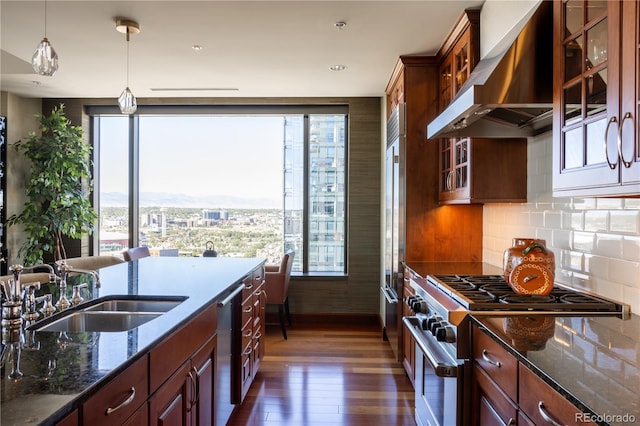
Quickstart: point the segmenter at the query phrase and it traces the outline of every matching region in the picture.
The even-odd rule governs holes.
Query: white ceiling
[[[0,89],[28,97],[97,97],[116,98],[126,86],[126,35],[115,31],[115,18],[122,17],[138,21],[142,32],[131,37],[129,85],[136,97],[288,97],[381,96],[398,57],[402,55],[435,54],[465,8],[482,5],[483,0],[377,1],[107,1],[91,0],[75,1],[47,0],[47,36],[59,56],[59,71],[52,78],[35,74],[30,64],[32,54],[44,34],[44,1],[0,0],[1,39]],[[335,64],[346,65],[346,70],[339,72],[328,69]],[[333,26],[338,21],[346,22],[346,28],[339,30]],[[204,47],[200,52],[191,48],[196,44]],[[232,89],[238,90],[193,90],[193,89]],[[162,91],[152,89],[192,89]]]

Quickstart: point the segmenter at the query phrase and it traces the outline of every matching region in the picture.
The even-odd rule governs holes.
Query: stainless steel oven
[[[457,360],[447,347],[448,343],[439,342],[432,334],[424,329],[428,320],[427,316],[418,314],[414,317],[406,317],[402,320],[416,341],[415,354],[415,418],[418,425],[423,426],[453,426],[466,424],[464,417],[464,407],[468,402],[465,391],[465,384],[469,369],[467,360]]]

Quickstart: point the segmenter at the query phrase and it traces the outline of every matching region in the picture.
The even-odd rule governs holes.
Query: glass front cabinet
[[[554,79],[553,190],[554,196],[600,196],[631,195],[640,193],[640,152],[638,144],[640,101],[640,68],[638,63],[640,56],[640,8],[636,2],[565,0],[556,0],[554,7]]]

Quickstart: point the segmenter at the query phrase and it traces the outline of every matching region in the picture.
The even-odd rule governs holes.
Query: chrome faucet
[[[80,296],[79,292],[81,288],[87,288],[87,284],[75,286],[73,287],[74,293],[71,301],[67,299],[66,294],[67,284],[67,280],[70,273],[74,273],[89,274],[93,276],[95,284],[95,288],[100,288],[100,283],[99,276],[95,270],[87,270],[74,268],[65,261],[67,260],[61,260],[56,262],[60,273],[60,298],[55,305],[58,309],[63,310],[69,308],[70,306],[78,304],[84,300]]]

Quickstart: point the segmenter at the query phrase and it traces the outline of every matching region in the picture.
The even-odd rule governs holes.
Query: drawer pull
[[[244,337],[251,337],[252,333],[252,331],[250,328],[246,333],[245,331]]]
[[[561,424],[554,420],[546,410],[544,406],[543,401],[539,401],[538,404],[538,409],[539,413],[544,420],[548,423],[554,426],[562,426]]]
[[[190,375],[193,382],[194,394],[195,397],[192,402],[192,406],[198,404],[199,400],[199,390],[197,378],[199,376],[197,368],[194,366],[192,367],[193,375],[192,377],[190,371],[189,375]]]
[[[482,356],[483,360],[499,368],[500,368],[502,364],[501,363],[500,361],[496,361],[490,358],[487,350],[483,348],[482,352]]]
[[[247,356],[251,355],[252,351],[252,349],[250,345],[249,345],[242,354],[242,355],[246,355]]]
[[[260,331],[259,331],[255,334],[254,339],[258,339],[262,338],[262,335]]]
[[[253,288],[253,284],[247,284],[249,285],[245,285],[245,289],[251,289]]]
[[[129,391],[129,397],[124,401],[114,408],[108,407],[106,411],[106,415],[109,415],[128,405],[135,399],[136,391],[134,387],[131,387]]]
[[[514,426],[516,425],[516,421],[512,418],[509,418],[507,425],[508,426]]]
[[[243,310],[243,312],[248,313],[252,312],[252,307],[247,307],[247,308]]]

